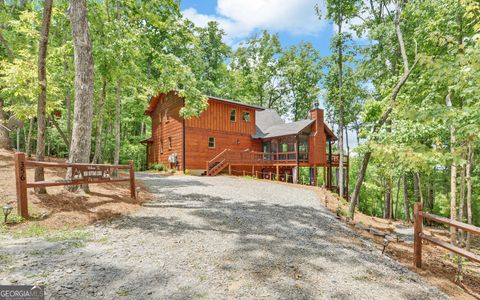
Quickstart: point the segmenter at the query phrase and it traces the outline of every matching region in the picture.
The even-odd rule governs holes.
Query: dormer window
[[[251,118],[250,116],[250,112],[248,112],[244,111],[242,115],[242,117],[243,121],[248,122],[250,122]]]
[[[232,122],[236,122],[236,109],[232,109],[230,112],[230,121]]]

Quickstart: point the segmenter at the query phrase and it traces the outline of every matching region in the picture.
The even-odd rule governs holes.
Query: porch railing
[[[207,162],[207,167],[209,168],[215,164],[220,158],[230,164],[264,164],[293,163],[297,161],[297,152],[282,152],[272,153],[252,151],[246,150],[243,151],[237,150],[226,149],[223,151],[213,159]],[[299,161],[304,162],[308,161],[308,153],[299,152]]]

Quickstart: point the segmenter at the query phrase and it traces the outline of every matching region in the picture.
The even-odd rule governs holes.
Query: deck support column
[[[296,182],[293,182],[298,184],[299,182],[299,141],[298,134],[295,138],[296,140],[295,144],[296,156]]]
[[[277,164],[276,169],[276,180],[279,181],[279,167]]]
[[[327,185],[329,190],[333,189],[332,188],[332,143],[330,138],[328,138],[328,183]]]
[[[231,163],[230,165],[229,163],[228,168],[229,175],[232,175]]]

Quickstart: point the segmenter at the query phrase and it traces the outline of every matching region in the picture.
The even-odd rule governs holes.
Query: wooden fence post
[[[421,268],[422,266],[422,241],[421,234],[423,230],[423,220],[422,211],[423,207],[421,203],[416,202],[414,206],[414,264],[417,268]]]
[[[17,211],[19,215],[26,219],[28,218],[28,210],[27,187],[27,177],[25,159],[25,153],[20,152],[16,152],[14,156],[15,164],[16,183],[17,205]]]
[[[131,197],[132,199],[136,199],[135,182],[134,165],[134,161],[132,160],[129,161],[130,183]]]

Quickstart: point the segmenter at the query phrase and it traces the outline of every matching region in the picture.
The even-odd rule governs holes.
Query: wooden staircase
[[[215,176],[218,174],[228,166],[227,157],[227,153],[230,149],[225,149],[211,160],[207,162],[206,175],[209,176]]]

